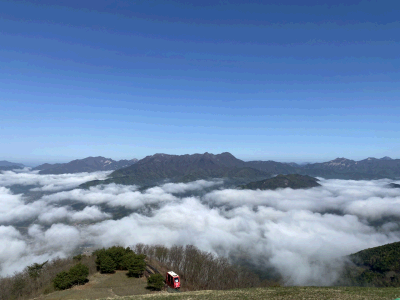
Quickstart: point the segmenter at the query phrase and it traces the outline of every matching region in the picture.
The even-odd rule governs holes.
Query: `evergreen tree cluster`
[[[133,277],[141,277],[145,271],[146,265],[145,258],[146,256],[142,254],[136,255],[130,248],[126,248],[119,246],[114,246],[107,249],[103,248],[96,251],[94,253],[96,256],[96,262],[98,269],[102,273],[112,273],[116,270],[128,270],[128,276]]]
[[[148,288],[155,290],[161,290],[164,286],[164,278],[161,274],[157,273],[149,276],[147,283],[148,284]]]
[[[85,265],[79,263],[74,266],[70,268],[68,272],[64,271],[61,272],[57,274],[53,281],[54,288],[57,289],[62,290],[67,289],[75,285],[85,284],[88,280],[87,278],[89,274],[89,268]]]

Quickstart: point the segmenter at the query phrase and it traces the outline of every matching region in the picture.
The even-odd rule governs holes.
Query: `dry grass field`
[[[157,294],[116,298],[123,300],[161,300],[165,299],[174,300],[181,300],[185,299],[189,300],[212,300],[216,299],[231,300],[253,299],[284,300],[325,300],[329,299],[342,300],[393,300],[400,296],[400,288],[370,288],[348,287],[280,287],[278,288],[265,288],[243,289],[223,291],[200,291],[181,293],[176,293],[170,294],[163,292]]]
[[[54,292],[34,299],[41,300],[67,300],[90,299],[113,298],[130,295],[140,295],[150,293],[152,292],[146,289],[147,283],[146,278],[130,278],[126,276],[127,271],[118,271],[114,274],[103,274],[97,273],[89,277],[89,281],[87,284],[80,286],[76,286],[67,290]]]
[[[114,274],[103,274],[97,273],[89,277],[89,282],[82,286],[77,286],[71,289],[56,292],[36,298],[36,300],[92,300],[96,299],[111,300],[161,300],[165,299],[174,300],[206,300],[221,299],[226,300],[257,299],[280,300],[325,300],[329,299],[342,300],[393,300],[400,297],[400,288],[374,288],[352,287],[278,287],[226,290],[222,291],[210,290],[175,293],[159,292],[152,292],[146,289],[146,278],[130,278],[126,276],[126,271],[118,271]]]

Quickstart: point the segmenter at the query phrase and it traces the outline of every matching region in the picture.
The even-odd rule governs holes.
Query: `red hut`
[[[179,289],[180,287],[180,279],[178,275],[174,272],[172,271],[170,271],[166,273],[166,284],[170,287],[174,289]]]

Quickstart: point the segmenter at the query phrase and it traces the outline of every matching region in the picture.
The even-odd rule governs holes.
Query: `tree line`
[[[89,275],[93,274],[97,272],[94,256],[79,256],[72,258],[55,259],[47,262],[39,263],[35,263],[27,267],[21,272],[16,273],[12,276],[0,278],[0,299],[20,300],[32,298],[55,291],[54,282],[57,275],[62,272],[68,272],[79,263],[87,267]],[[77,274],[75,271],[73,270],[72,274]]]
[[[154,260],[162,264],[166,269],[175,271],[180,276],[182,286],[189,287],[194,290],[203,289],[214,289],[218,290],[238,288],[247,288],[260,286],[260,281],[258,276],[250,271],[242,267],[232,265],[227,258],[222,257],[218,257],[209,252],[202,251],[192,245],[182,246],[173,246],[169,248],[161,245],[150,245],[138,244],[132,247],[134,253],[143,254],[150,260]]]
[[[127,275],[130,277],[138,277],[142,276],[144,272],[146,267],[145,256],[144,254],[137,254],[129,248],[125,248],[120,246],[115,246],[105,249],[105,248],[97,250],[93,253],[96,257],[96,261],[97,269],[102,273],[113,273],[117,270],[126,270],[128,271]]]
[[[79,255],[72,258],[58,259],[41,263],[36,263],[25,268],[23,272],[16,273],[12,276],[0,278],[0,299],[18,300],[32,298],[61,289],[69,288],[74,285],[87,283],[87,277],[97,272],[106,273],[112,273],[118,270],[126,270],[128,276],[135,277],[143,276],[146,271],[146,262],[156,267],[160,273],[148,278],[148,287],[157,290],[162,289],[165,272],[172,270],[180,276],[182,287],[187,290],[213,289],[217,290],[258,287],[262,285],[257,275],[245,268],[231,264],[227,258],[216,256],[209,252],[202,251],[192,245],[167,247],[160,245],[150,245],[138,244],[130,248],[117,246],[95,250],[91,256]],[[152,275],[147,272],[147,276]]]

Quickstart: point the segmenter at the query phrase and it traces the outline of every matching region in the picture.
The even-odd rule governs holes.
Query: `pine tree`
[[[158,273],[156,274],[152,274],[148,279],[148,288],[156,290],[161,290],[164,286],[164,279],[162,275]]]

